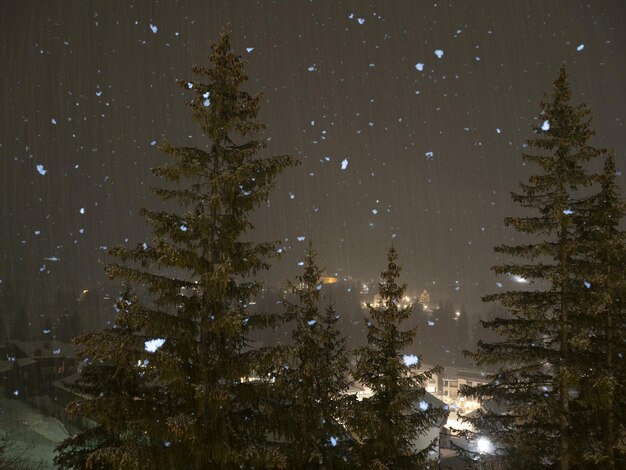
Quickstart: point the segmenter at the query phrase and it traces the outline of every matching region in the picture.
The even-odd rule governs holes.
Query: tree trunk
[[[570,441],[569,418],[570,413],[569,406],[569,372],[568,370],[569,354],[569,256],[568,223],[567,218],[563,218],[561,222],[561,232],[560,236],[561,246],[561,279],[560,326],[560,359],[561,363],[558,371],[560,402],[559,424],[560,434],[560,466],[561,470],[569,470],[570,464]]]
[[[613,444],[615,439],[614,434],[614,384],[609,387],[606,408],[606,427],[604,435],[604,446],[607,459],[606,469],[615,469],[615,458]],[[609,307],[605,309],[606,315],[606,370],[612,380],[614,372],[613,367],[613,330],[612,318],[613,310],[613,295]],[[613,292],[613,286],[609,286],[610,292]],[[610,266],[609,269],[609,279],[610,277]]]

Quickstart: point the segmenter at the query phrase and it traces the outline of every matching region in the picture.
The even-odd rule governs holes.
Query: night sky
[[[78,292],[88,287],[102,297],[118,289],[102,273],[108,247],[150,240],[146,224],[136,215],[141,207],[160,208],[160,202],[148,190],[156,182],[149,169],[166,161],[155,145],[164,137],[177,144],[207,146],[185,104],[189,97],[177,86],[177,79],[192,79],[192,64],[208,65],[209,45],[227,22],[231,23],[233,48],[244,56],[250,78],[247,91],[262,91],[261,120],[267,124],[268,153],[293,153],[304,164],[281,175],[269,203],[256,213],[255,239],[280,240],[287,251],[266,279],[274,284],[296,274],[307,240],[313,239],[326,273],[361,280],[375,279],[385,265],[385,253],[392,242],[399,251],[403,277],[411,293],[427,288],[437,297],[479,308],[481,295],[514,285],[512,279],[496,279],[489,267],[497,262],[492,246],[513,240],[514,232],[503,227],[503,217],[520,213],[508,196],[532,169],[523,165],[520,155],[524,141],[531,137],[541,98],[548,91],[562,63],[567,64],[576,101],[585,100],[592,109],[597,134],[594,145],[616,149],[620,185],[624,186],[626,98],[626,4],[623,0],[495,1],[224,1],[104,1],[0,0],[0,306],[10,310],[50,302],[58,290]]]

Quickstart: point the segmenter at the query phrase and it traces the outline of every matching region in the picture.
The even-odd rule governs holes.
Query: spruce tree
[[[70,403],[67,410],[70,417],[82,416],[96,422],[94,426],[63,441],[56,449],[55,465],[61,469],[138,469],[151,465],[155,468],[174,468],[176,460],[168,450],[166,434],[158,441],[154,433],[146,434],[146,430],[154,428],[153,422],[161,418],[162,408],[165,404],[162,391],[155,382],[156,376],[145,351],[145,343],[150,337],[138,333],[137,317],[130,307],[138,300],[126,289],[116,303],[117,316],[114,328],[94,333],[87,333],[74,340],[80,348],[78,355],[80,376],[78,380],[68,386],[79,396],[86,397]]]
[[[414,439],[426,433],[444,414],[444,410],[432,407],[424,399],[426,382],[439,368],[420,372],[419,357],[405,353],[413,342],[418,328],[403,329],[403,323],[409,319],[413,308],[400,306],[406,286],[397,284],[401,268],[396,264],[397,252],[392,247],[388,253],[388,268],[382,272],[379,287],[380,307],[370,307],[370,316],[367,320],[368,345],[356,350],[357,359],[354,375],[355,380],[372,391],[372,395],[357,403],[348,424],[361,444],[358,454],[360,468],[424,468],[429,452],[434,449],[436,442],[431,442],[425,449],[415,449]]]
[[[293,343],[286,348],[286,365],[277,373],[276,386],[282,410],[278,411],[282,418],[277,433],[284,442],[288,468],[301,469],[330,468],[348,468],[347,450],[350,444],[346,439],[346,432],[343,426],[347,409],[353,400],[345,394],[349,386],[348,361],[344,338],[337,327],[339,318],[331,303],[321,312],[320,305],[323,288],[320,270],[316,264],[316,253],[310,244],[307,250],[303,271],[290,286],[295,302],[285,299],[286,320],[294,325],[291,336]]]
[[[118,247],[110,251],[119,261],[106,267],[109,276],[129,283],[137,292],[137,300],[128,305],[130,338],[127,346],[110,338],[111,330],[96,335],[92,341],[78,340],[85,348],[85,357],[98,357],[98,348],[118,345],[113,357],[102,359],[103,366],[120,368],[113,376],[143,378],[142,389],[149,389],[144,396],[137,395],[136,405],[150,411],[138,418],[132,414],[118,422],[110,416],[119,411],[100,402],[96,391],[71,406],[81,414],[85,408],[96,423],[114,423],[106,432],[106,439],[124,439],[140,428],[144,437],[131,450],[111,444],[105,459],[113,468],[199,468],[280,467],[285,459],[266,441],[267,425],[261,402],[268,384],[266,380],[253,380],[272,368],[276,358],[272,351],[252,347],[250,332],[273,323],[270,315],[250,313],[247,303],[261,288],[252,276],[269,267],[269,261],[276,253],[274,242],[255,243],[248,240],[251,212],[266,200],[278,174],[297,161],[291,156],[260,157],[267,141],[258,138],[263,126],[257,119],[260,95],[252,96],[241,89],[247,79],[242,59],[230,49],[229,33],[223,33],[210,54],[211,68],[193,67],[197,80],[180,82],[181,87],[194,95],[189,104],[194,118],[208,142],[206,148],[174,146],[165,141],[159,148],[171,157],[170,163],[153,169],[153,173],[169,184],[153,189],[157,196],[177,210],[141,210],[155,238],[133,248]],[[121,388],[103,392],[110,397],[127,396],[129,392]],[[83,374],[82,381],[99,384],[100,377],[89,378]],[[144,349],[135,362],[137,343]],[[64,459],[65,443],[58,459]],[[133,358],[125,363],[125,355]]]
[[[617,186],[614,154],[610,153],[606,157],[603,173],[599,179],[601,191],[589,199],[589,207],[580,215],[578,222],[580,236],[585,249],[580,259],[584,271],[579,281],[586,289],[579,300],[584,307],[582,313],[587,323],[584,333],[576,342],[585,353],[586,367],[579,391],[581,398],[575,412],[573,428],[578,446],[583,450],[583,462],[587,468],[605,468],[609,469],[626,467],[626,414],[624,410],[626,403],[626,296],[626,260],[625,237],[619,226],[626,210]]]
[[[476,397],[486,405],[487,410],[468,420],[476,429],[475,436],[485,436],[494,442],[495,450],[492,456],[482,456],[483,460],[494,460],[508,468],[571,468],[583,461],[580,447],[574,444],[572,433],[575,410],[582,406],[579,391],[586,367],[586,347],[583,338],[589,333],[584,304],[580,301],[586,287],[583,281],[585,244],[580,235],[581,216],[589,206],[591,187],[598,177],[584,167],[586,163],[605,153],[591,146],[589,142],[594,133],[590,127],[589,108],[584,104],[571,104],[571,92],[566,71],[562,66],[548,101],[543,102],[535,131],[537,137],[527,142],[529,148],[535,150],[535,154],[523,153],[523,159],[535,165],[540,170],[520,186],[520,193],[512,193],[512,200],[530,212],[528,216],[506,218],[505,224],[528,236],[528,241],[515,246],[501,245],[494,250],[505,257],[515,257],[521,261],[506,261],[493,268],[496,274],[514,276],[531,281],[531,289],[513,290],[486,296],[483,301],[498,302],[509,311],[511,317],[500,317],[483,322],[483,326],[498,333],[502,340],[494,342],[479,342],[477,352],[469,355],[478,365],[498,368],[487,385],[467,388],[462,392]]]

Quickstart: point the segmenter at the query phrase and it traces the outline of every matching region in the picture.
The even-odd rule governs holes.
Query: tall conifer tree
[[[626,412],[626,327],[626,260],[625,237],[619,226],[625,212],[625,206],[620,197],[617,185],[614,154],[610,153],[606,157],[603,174],[599,178],[601,191],[589,199],[589,206],[577,219],[580,234],[585,250],[580,260],[584,270],[580,281],[586,288],[579,301],[584,307],[582,313],[587,324],[583,334],[577,341],[578,346],[584,353],[585,368],[579,391],[581,397],[579,405],[575,410],[573,429],[579,447],[583,450],[583,461],[586,468],[603,468],[610,469],[626,467]]]
[[[282,422],[278,433],[285,442],[288,468],[308,469],[325,468],[349,468],[346,435],[343,425],[351,398],[345,394],[349,386],[348,371],[348,359],[344,339],[338,328],[339,317],[330,303],[324,311],[320,309],[323,288],[320,270],[316,264],[316,253],[310,244],[306,254],[303,272],[291,286],[291,292],[296,298],[295,302],[285,301],[286,319],[294,324],[292,343],[287,349],[287,364],[277,375],[276,385],[280,398]]]
[[[417,333],[417,328],[403,329],[402,324],[409,319],[413,308],[400,306],[406,286],[397,284],[401,268],[396,264],[397,252],[392,247],[388,253],[388,268],[382,272],[379,287],[380,307],[370,307],[371,317],[367,319],[368,335],[368,345],[357,350],[357,360],[354,377],[358,382],[372,391],[372,395],[357,403],[349,423],[351,429],[360,441],[359,458],[361,468],[395,469],[400,468],[424,468],[428,455],[437,443],[431,442],[425,449],[416,449],[414,441],[429,430],[444,414],[444,410],[432,407],[424,399],[426,382],[438,369],[420,371],[419,357],[406,353]]]
[[[532,283],[529,289],[508,291],[487,296],[483,300],[500,302],[512,315],[484,322],[484,326],[499,333],[501,341],[489,343],[479,342],[477,352],[470,355],[478,365],[499,367],[488,385],[466,388],[465,393],[477,397],[487,405],[488,411],[468,420],[475,426],[479,435],[485,435],[495,442],[495,456],[482,458],[498,460],[507,468],[572,468],[582,461],[581,450],[574,442],[572,432],[576,410],[582,405],[579,393],[587,348],[582,340],[588,333],[585,305],[580,301],[585,292],[583,257],[587,248],[580,234],[581,217],[589,206],[589,188],[599,177],[585,168],[585,164],[605,153],[591,146],[589,142],[594,133],[590,126],[589,110],[585,104],[573,105],[566,71],[562,66],[548,101],[541,102],[541,111],[535,131],[537,137],[528,141],[528,145],[536,154],[523,154],[524,160],[534,164],[540,171],[521,184],[519,193],[512,193],[512,200],[533,213],[529,216],[506,218],[505,223],[519,232],[530,235],[528,243],[514,246],[502,245],[494,250],[503,255],[518,258],[519,262],[506,262],[493,268],[496,273],[526,279]]]
[[[151,389],[144,395],[134,395],[137,407],[150,408],[149,419],[139,419],[138,426],[144,437],[133,445],[141,451],[134,454],[112,444],[105,461],[114,468],[147,468],[152,461],[156,468],[227,468],[281,466],[285,460],[266,441],[267,428],[260,403],[267,383],[249,378],[262,375],[273,367],[273,351],[251,347],[249,332],[272,323],[268,315],[248,312],[247,303],[260,287],[251,277],[269,267],[268,261],[276,252],[274,243],[253,243],[245,239],[252,226],[249,214],[267,198],[278,173],[297,162],[292,156],[259,157],[267,142],[257,137],[264,126],[257,120],[260,96],[252,96],[241,89],[247,79],[242,58],[231,51],[229,35],[223,32],[219,42],[213,45],[210,57],[212,68],[193,67],[198,80],[181,82],[181,87],[195,95],[189,104],[194,118],[209,143],[206,148],[178,147],[165,142],[159,149],[171,156],[171,162],[152,171],[170,185],[153,189],[160,198],[179,208],[171,211],[143,209],[142,214],[153,230],[154,240],[131,249],[119,247],[110,251],[120,262],[107,266],[107,273],[136,287],[139,299],[128,304],[128,328],[132,332],[131,347],[112,339],[109,331],[79,339],[87,357],[94,356],[99,360],[94,367],[119,367],[119,375],[146,378],[141,387]],[[70,408],[79,414],[84,412],[97,423],[110,422],[118,409],[106,407],[94,390]],[[107,439],[124,439],[135,430],[133,413],[107,429]],[[109,358],[99,355],[102,342],[117,346]],[[128,394],[128,390],[107,388],[101,392],[110,397]],[[89,388],[92,368],[87,366],[81,377],[82,385]],[[137,342],[144,347],[135,364]],[[61,446],[60,459],[64,458],[66,443]]]

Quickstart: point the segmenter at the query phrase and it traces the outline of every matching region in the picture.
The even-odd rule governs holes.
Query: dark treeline
[[[478,321],[480,319],[486,320],[497,316],[498,308],[488,308],[478,316],[475,312],[469,312],[463,305],[457,306],[450,300],[439,301],[424,309],[422,304],[415,305],[411,316],[407,321],[407,326],[416,327],[423,333],[417,335],[413,344],[408,348],[419,352],[425,362],[432,365],[439,364],[445,366],[469,366],[474,362],[463,355],[463,351],[472,348],[477,339],[489,339],[493,336],[483,329]],[[369,309],[363,307],[363,296],[359,294],[359,286],[355,283],[340,282],[336,284],[324,284],[324,295],[332,301],[339,315],[338,328],[346,338],[347,346],[352,349],[362,346],[367,342],[367,328],[364,318]],[[255,298],[251,307],[251,311],[273,311],[281,302],[281,298],[291,296],[280,289],[265,289]],[[260,331],[253,336],[254,340],[263,344],[272,344],[290,341],[290,329],[288,325],[283,325],[272,331]]]
[[[59,341],[68,343],[82,333],[99,329],[111,321],[111,312],[115,310],[94,292],[89,290],[80,293],[61,291],[51,303],[25,308],[18,308],[14,311],[5,308],[6,317],[0,317],[0,343],[12,340],[43,342]],[[462,354],[464,350],[471,349],[477,340],[492,338],[489,332],[482,328],[478,320],[486,320],[497,316],[499,308],[486,308],[479,312],[469,310],[464,306],[448,299],[434,301],[426,311],[421,304],[416,306],[407,324],[411,326],[418,326],[424,333],[416,337],[413,348],[422,354],[425,363],[467,367],[473,362]],[[373,297],[360,295],[358,283],[345,281],[334,284],[324,284],[324,295],[332,300],[339,314],[338,328],[346,338],[349,349],[362,346],[366,343],[367,331],[364,319],[368,309],[363,307],[363,303]],[[249,307],[252,312],[274,311],[284,298],[292,296],[284,287],[264,285],[262,290],[251,300]],[[291,340],[289,325],[280,325],[275,329],[255,332],[252,338],[259,344],[273,344]]]
[[[31,305],[27,308],[23,306],[12,307],[5,304],[1,308],[5,314],[0,321],[0,341],[15,339],[23,341],[54,340],[68,342],[82,332],[99,328],[105,324],[109,316],[110,306],[95,293],[87,289],[82,292],[59,290],[50,302]]]
[[[211,67],[193,67],[196,79],[179,83],[192,97],[188,106],[208,142],[206,148],[182,147],[164,141],[159,148],[172,159],[152,171],[163,183],[152,190],[173,210],[143,209],[140,213],[152,229],[152,241],[129,248],[113,248],[107,274],[125,285],[117,300],[115,321],[109,328],[77,336],[80,376],[71,386],[78,397],[68,407],[69,416],[87,418],[93,424],[58,445],[55,463],[61,469],[350,468],[399,469],[436,467],[437,438],[417,445],[447,414],[447,409],[427,403],[426,384],[441,368],[421,369],[424,355],[433,364],[476,365],[490,372],[487,384],[464,388],[464,394],[481,400],[481,409],[463,418],[473,426],[463,434],[470,443],[488,437],[491,449],[459,448],[469,467],[519,469],[626,468],[626,358],[626,306],[623,302],[626,256],[620,223],[625,211],[615,181],[615,155],[589,144],[593,133],[587,106],[572,104],[566,70],[562,68],[542,106],[524,158],[536,171],[511,197],[526,210],[524,217],[508,218],[506,224],[527,237],[520,245],[501,245],[495,274],[516,276],[528,282],[522,289],[487,296],[480,333],[465,308],[448,302],[406,304],[397,251],[391,246],[381,271],[377,302],[363,309],[356,289],[325,283],[313,244],[309,244],[301,272],[282,293],[263,289],[258,280],[279,255],[276,242],[250,242],[251,214],[266,200],[279,174],[299,163],[289,155],[264,156],[263,125],[257,119],[260,98],[241,90],[247,79],[242,58],[231,50],[228,33],[212,46]],[[89,329],[71,307],[52,317],[34,320],[23,313],[12,318],[7,337],[34,341],[33,326],[68,336]],[[353,391],[370,391],[358,397]]]

